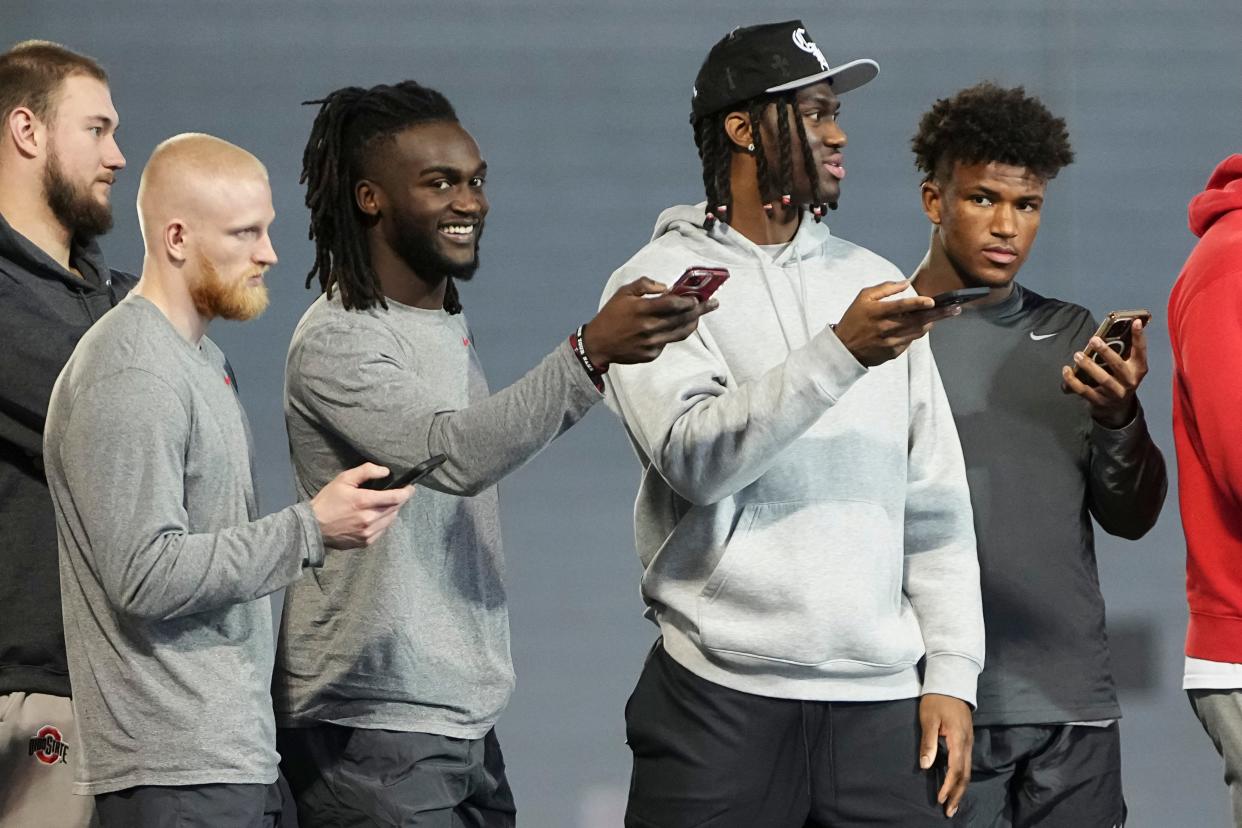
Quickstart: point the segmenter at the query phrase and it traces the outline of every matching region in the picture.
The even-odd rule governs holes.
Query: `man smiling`
[[[329,553],[323,572],[286,592],[275,691],[283,764],[298,801],[302,825],[512,826],[515,809],[494,727],[514,688],[496,485],[580,419],[601,398],[602,376],[612,364],[652,360],[667,343],[687,337],[711,305],[671,294],[649,279],[638,279],[520,380],[490,396],[456,288],[478,268],[478,245],[489,206],[485,191],[487,169],[478,146],[443,95],[411,81],[398,84],[336,90],[322,101],[304,154],[304,171],[321,295],[304,316],[291,342],[286,369],[286,419],[299,494],[310,497],[347,463],[370,458],[402,472],[439,453],[448,459],[424,481],[426,488],[367,562]]]
[[[1106,367],[1096,365],[1082,353],[1097,324],[1085,308],[1039,295],[1014,281],[1036,240],[1048,182],[1073,159],[1064,122],[1023,91],[984,83],[937,102],[923,118],[912,144],[922,174],[922,205],[933,226],[929,251],[913,277],[916,290],[925,296],[965,287],[990,287],[990,296],[968,308],[954,324],[936,327],[930,338],[962,441],[978,538],[988,664],[980,677],[968,824],[975,826],[1115,826],[1124,822],[1117,720],[1120,713],[1113,684],[1093,542],[1092,516],[1111,534],[1136,540],[1156,522],[1167,488],[1164,460],[1150,438],[1136,392],[1147,370],[1145,333],[1134,323],[1132,354],[1125,360],[1097,340]],[[1084,384],[1065,363],[1079,366],[1096,384]]]

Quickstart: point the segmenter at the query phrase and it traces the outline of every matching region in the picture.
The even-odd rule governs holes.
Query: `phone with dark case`
[[[932,297],[936,308],[946,307],[968,303],[984,298],[990,294],[991,289],[986,287],[969,287],[941,293]]]
[[[447,456],[443,454],[437,454],[420,463],[405,473],[395,478],[391,474],[383,478],[378,478],[366,481],[359,487],[375,490],[385,490],[401,488],[416,483],[442,464],[447,460]]]
[[[1135,320],[1141,321],[1145,329],[1151,319],[1151,314],[1147,309],[1117,310],[1109,313],[1100,324],[1093,335],[1103,340],[1106,346],[1117,353],[1123,360],[1129,358],[1132,348],[1132,325]],[[1105,366],[1102,354],[1088,344],[1083,347],[1084,355],[1099,365]],[[1076,366],[1074,370],[1074,377],[1090,387],[1095,387],[1099,383]]]
[[[688,268],[668,291],[675,295],[693,296],[700,301],[707,301],[714,293],[729,277],[728,269],[695,266]]]

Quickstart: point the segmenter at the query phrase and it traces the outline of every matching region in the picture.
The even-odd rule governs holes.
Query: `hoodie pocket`
[[[808,666],[839,660],[886,666],[914,663],[922,653],[922,640],[912,640],[903,608],[901,530],[878,504],[863,501],[827,500],[746,505],[721,560],[698,596],[699,634],[704,648],[725,655],[738,655]]]

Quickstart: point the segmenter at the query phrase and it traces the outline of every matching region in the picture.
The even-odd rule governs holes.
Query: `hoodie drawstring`
[[[771,286],[766,269],[766,265],[770,259],[757,245],[751,245],[751,252],[759,264],[761,278],[770,301],[788,351],[792,353],[795,349]],[[801,320],[804,337],[803,346],[812,339],[806,305],[807,301],[806,283],[801,265],[802,257],[798,255],[797,242],[797,233],[789,243],[792,248],[790,252],[795,258],[798,274],[798,310]],[[781,274],[784,275],[784,267],[780,266]]]

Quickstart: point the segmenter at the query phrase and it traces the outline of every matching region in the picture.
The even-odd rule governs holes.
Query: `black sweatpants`
[[[272,784],[211,784],[176,786],[141,786],[94,796],[100,828],[298,828],[297,814],[288,788],[282,777]]]
[[[917,699],[879,702],[811,702],[763,697],[729,689],[700,678],[679,665],[658,645],[651,653],[626,708],[627,735],[634,762],[625,825],[630,828],[847,828],[866,825],[911,828],[960,825],[960,818],[948,819],[935,797],[946,775],[943,750],[931,771],[918,768],[920,730]]]
[[[281,766],[295,797],[302,828],[498,828],[512,828],[515,824],[515,806],[494,729],[479,739],[462,739],[432,734],[355,728],[327,724],[306,728],[277,728]]]
[[[976,727],[971,782],[962,808],[970,828],[1122,828],[1127,812],[1122,788],[1118,723],[1104,727],[1066,724],[990,726]]]

